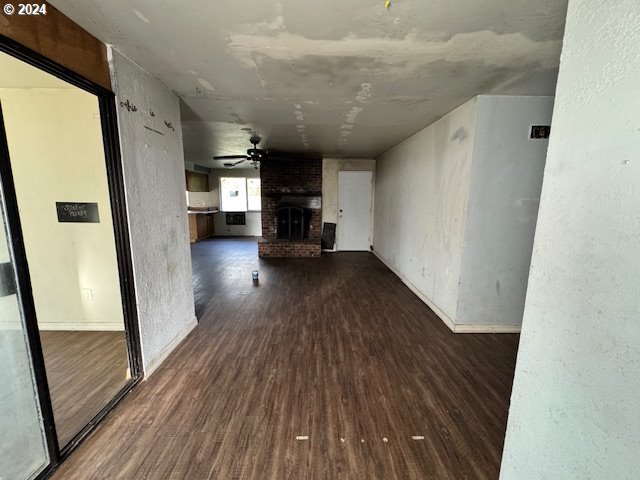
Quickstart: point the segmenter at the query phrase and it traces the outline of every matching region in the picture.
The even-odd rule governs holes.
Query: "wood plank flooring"
[[[199,325],[148,380],[136,387],[93,435],[58,469],[55,479],[497,479],[518,341],[518,335],[455,335],[379,261],[369,253],[328,254],[319,259],[258,259],[256,240],[214,239],[192,245],[196,289],[203,315]],[[260,287],[252,286],[251,270],[260,269]],[[296,436],[308,436],[308,440],[296,440]]]
[[[56,428],[60,445],[64,446],[102,410],[107,404],[127,383],[128,356],[124,332],[112,331],[41,331],[40,335],[54,413]]]

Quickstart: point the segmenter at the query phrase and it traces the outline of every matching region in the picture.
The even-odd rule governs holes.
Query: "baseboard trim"
[[[148,364],[144,366],[144,380],[148,379],[161,365],[173,351],[198,324],[197,318],[194,316],[189,324],[187,324],[184,329],[175,336],[154,359],[148,362]]]
[[[517,325],[489,324],[457,324],[455,327],[455,333],[459,333],[466,334],[464,333],[475,334],[484,333],[495,334],[499,334],[503,333],[508,334],[520,333],[521,327]]]
[[[124,331],[124,322],[67,322],[62,323],[56,322],[38,322],[38,329],[42,331]]]
[[[520,333],[521,327],[517,325],[489,324],[457,324],[412,283],[387,260],[373,248],[372,253],[388,268],[422,301],[432,310],[453,333],[467,334],[494,333]]]
[[[440,309],[410,281],[379,253],[373,248],[372,253],[388,268],[422,301],[435,313],[452,332],[456,333],[456,324],[451,318]]]

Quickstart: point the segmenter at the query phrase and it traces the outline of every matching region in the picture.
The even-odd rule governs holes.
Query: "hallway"
[[[497,478],[501,457],[518,335],[454,335],[401,281],[369,253],[334,253],[318,259],[258,259],[256,240],[214,239],[193,245],[194,270],[202,317],[199,325],[154,374],[131,392],[103,424],[58,470],[55,479],[338,479],[420,479]],[[260,269],[260,287],[252,286],[251,269]]]

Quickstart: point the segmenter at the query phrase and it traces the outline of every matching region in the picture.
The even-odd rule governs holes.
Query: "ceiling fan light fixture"
[[[241,160],[234,162],[224,162],[223,165],[226,168],[232,168],[241,163],[247,161],[251,162],[254,168],[258,169],[260,161],[267,159],[268,153],[266,150],[258,148],[257,145],[263,140],[259,137],[255,136],[250,139],[250,141],[254,147],[247,150],[245,155],[234,155],[214,156],[213,160],[222,160],[240,158]]]

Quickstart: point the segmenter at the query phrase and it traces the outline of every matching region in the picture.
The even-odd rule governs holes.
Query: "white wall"
[[[222,212],[214,214],[214,236],[262,236],[261,212],[250,211],[246,213],[246,225],[226,225],[226,214]],[[220,195],[219,191],[220,177],[235,177],[260,178],[260,171],[252,168],[250,169],[212,169],[209,178],[209,184],[211,189],[210,196],[216,200],[212,206],[220,208]]]
[[[501,473],[502,480],[555,479],[638,479],[640,467],[640,240],[640,3],[634,0],[570,0],[552,130],[543,186],[532,263]]]
[[[554,97],[480,96],[477,102],[476,126],[470,192],[465,235],[465,245],[460,278],[460,292],[456,317],[456,324],[512,325],[517,327],[521,325],[543,173],[548,144],[548,139],[530,139],[531,125],[551,125]]]
[[[226,225],[226,215],[223,211],[218,213],[214,214],[214,236],[254,236],[259,237],[262,235],[261,216],[261,212],[246,212],[246,225]]]
[[[124,330],[122,304],[99,109],[97,97],[77,88],[69,89],[0,89],[15,187],[21,216],[21,221],[39,327],[43,330]],[[58,223],[56,201],[98,203],[100,223]]]
[[[373,243],[375,253],[403,279],[407,284],[443,318],[455,319],[456,315],[467,203],[469,191],[476,107],[474,99],[409,138],[378,159],[375,186],[374,232]]]
[[[113,85],[118,106],[118,116],[128,213],[144,368],[148,376],[196,324],[188,229],[182,136],[178,98],[163,85],[111,47],[109,51]],[[121,105],[127,101],[136,106],[138,111],[129,111]],[[173,126],[173,130],[164,125],[165,120]],[[152,128],[164,134],[159,134],[144,127]],[[150,109],[156,114],[153,118],[150,114]]]
[[[527,280],[543,171],[548,141],[529,139],[531,125],[550,125],[553,97],[479,96],[389,151],[378,160],[376,183],[373,251],[456,332],[504,332],[519,331],[523,312]]]

